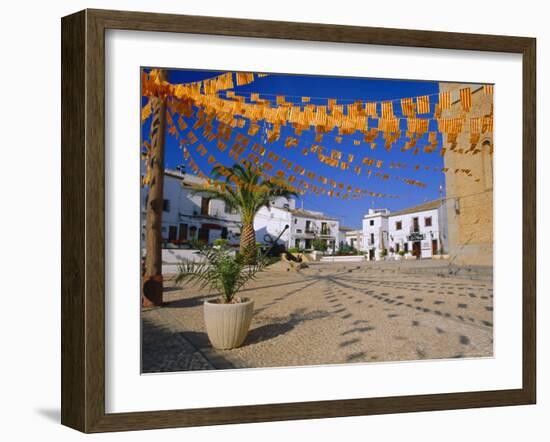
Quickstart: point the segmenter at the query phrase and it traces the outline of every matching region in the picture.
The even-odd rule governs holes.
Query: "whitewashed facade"
[[[388,224],[389,210],[385,209],[369,209],[369,213],[363,217],[363,239],[362,250],[369,253],[367,256],[369,260],[381,259],[382,251],[387,248],[388,238]]]
[[[294,200],[291,200],[281,206],[280,202],[275,201],[270,208],[262,208],[258,213],[254,221],[254,226],[258,242],[264,243],[269,241],[267,235],[272,239],[276,239],[283,231],[285,226],[288,225],[288,229],[282,233],[279,242],[283,244],[288,248],[297,248],[303,250],[311,250],[313,247],[313,240],[317,238],[323,241],[326,245],[329,251],[338,250],[338,237],[339,223],[337,219],[329,217],[321,212],[296,209]]]
[[[363,217],[363,251],[367,253],[368,259],[373,260],[381,259],[385,253],[390,258],[397,256],[401,250],[419,258],[430,258],[434,255],[446,253],[448,241],[447,219],[445,202],[441,200],[436,200],[392,213],[386,209],[370,209],[368,214]]]
[[[228,208],[223,201],[209,198],[205,195],[194,193],[193,189],[205,182],[197,176],[166,169],[164,177],[164,200],[162,222],[162,235],[165,247],[187,247],[194,239],[211,245],[218,238],[228,239],[230,245],[237,246],[240,241],[241,219],[237,212]],[[278,241],[287,248],[295,247],[306,250],[311,249],[313,239],[318,238],[325,241],[329,250],[338,250],[338,221],[319,212],[296,209],[295,200],[280,197],[272,201],[269,208],[264,207],[259,211],[254,220],[257,242],[267,244],[279,237],[285,226],[289,226]],[[142,246],[145,240],[145,222],[147,189],[143,187],[141,195]]]
[[[344,231],[343,240],[345,244],[357,250],[363,250],[363,229],[357,230],[348,230]]]
[[[240,240],[240,217],[234,210],[230,210],[222,201],[208,198],[203,195],[193,193],[193,187],[202,184],[202,180],[196,176],[166,169],[164,177],[164,198],[162,222],[162,235],[165,246],[184,246],[194,239],[211,245],[216,239],[221,238],[227,239],[232,244],[238,244]],[[142,243],[145,239],[145,216],[147,192],[146,187],[141,193],[142,225]]]

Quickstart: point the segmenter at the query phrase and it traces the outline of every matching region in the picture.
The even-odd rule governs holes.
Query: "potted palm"
[[[258,256],[254,265],[248,265],[241,258],[236,259],[230,249],[224,244],[212,248],[202,247],[197,252],[202,259],[197,262],[185,262],[179,265],[176,281],[177,284],[189,283],[198,285],[203,289],[220,294],[216,298],[205,301],[203,309],[206,332],[213,347],[220,349],[229,349],[239,347],[244,341],[248,332],[253,315],[254,303],[252,299],[246,297],[236,296],[246,283],[255,278],[256,274],[265,268],[269,262],[264,256]]]

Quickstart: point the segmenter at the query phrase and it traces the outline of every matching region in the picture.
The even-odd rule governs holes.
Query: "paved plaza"
[[[142,369],[144,373],[174,371],[337,364],[448,358],[491,357],[493,350],[493,297],[492,280],[489,271],[451,268],[445,261],[418,261],[313,264],[299,272],[277,265],[262,273],[240,295],[254,298],[255,312],[247,339],[241,348],[221,351],[212,348],[205,332],[202,310],[203,301],[211,296],[191,286],[178,287],[167,277],[164,296],[167,306],[142,311]]]

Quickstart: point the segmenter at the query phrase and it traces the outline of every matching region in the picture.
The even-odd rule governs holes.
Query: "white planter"
[[[314,251],[309,255],[311,255],[311,259],[316,262],[321,260],[324,255],[324,253],[320,251]]]
[[[247,335],[253,315],[254,308],[254,304],[253,300],[245,298],[245,302],[230,304],[224,304],[208,300],[204,302],[204,319],[207,333],[212,346],[219,349],[230,349],[238,347],[243,343]]]

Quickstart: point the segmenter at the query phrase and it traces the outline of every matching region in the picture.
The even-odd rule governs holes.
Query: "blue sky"
[[[338,218],[343,225],[359,228],[364,214],[372,207],[399,210],[439,197],[439,186],[444,184],[444,174],[440,172],[415,170],[410,166],[419,165],[443,168],[443,160],[437,151],[431,154],[423,152],[422,148],[427,142],[427,134],[419,142],[419,154],[413,155],[413,149],[401,153],[400,148],[405,143],[404,135],[387,153],[381,136],[376,141],[376,150],[371,150],[368,144],[363,142],[357,147],[352,140],[363,138],[361,134],[343,136],[341,144],[336,143],[334,137],[338,135],[336,131],[326,134],[320,144],[329,150],[334,147],[346,156],[349,152],[355,156],[349,170],[345,171],[320,163],[314,155],[303,156],[301,149],[314,143],[315,130],[303,131],[298,147],[288,149],[283,145],[287,135],[293,135],[293,131],[283,127],[280,141],[264,144],[267,149],[313,172],[353,186],[381,193],[399,195],[397,199],[364,197],[356,200],[333,198],[321,195],[307,194],[299,198],[297,205],[307,209],[321,211]],[[299,96],[311,97],[311,104],[326,104],[326,98],[340,99],[343,104],[356,100],[371,101],[381,101],[422,95],[437,94],[439,90],[437,82],[318,76],[271,74],[266,77],[257,79],[251,84],[234,88],[234,92],[259,92],[261,98],[273,98],[277,95],[285,95],[287,101],[301,102]],[[354,165],[359,165],[364,156],[384,160],[384,165],[379,172],[421,181],[427,184],[426,188],[408,185],[397,179],[383,180],[374,176],[368,177],[363,171],[359,176],[352,171]],[[223,72],[217,71],[169,70],[169,81],[173,83],[186,83],[213,77]],[[179,142],[173,137],[167,134],[165,164],[169,169],[185,164]],[[223,164],[232,166],[233,162],[226,153],[221,153],[216,147],[216,139],[210,143],[202,137],[202,129],[193,131],[205,147]],[[201,158],[194,145],[189,151],[205,175],[211,170],[206,161],[207,156]],[[241,133],[251,139],[251,145],[255,142],[262,143],[261,132],[252,138],[247,135],[248,123],[243,129],[235,128],[229,146],[233,145],[235,134]],[[409,167],[398,170],[384,166],[392,161],[406,163]],[[142,125],[143,139],[148,139],[150,121]],[[394,112],[400,116],[400,105],[394,102]],[[276,171],[281,166],[280,162],[274,164]],[[246,150],[242,157],[246,158],[250,150]],[[437,102],[437,96],[433,96],[430,101]],[[188,119],[188,123],[192,126],[193,121]],[[430,130],[435,128],[433,121]]]

